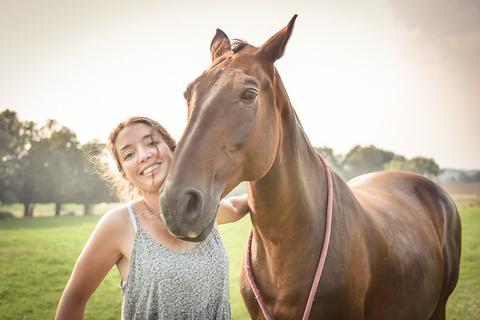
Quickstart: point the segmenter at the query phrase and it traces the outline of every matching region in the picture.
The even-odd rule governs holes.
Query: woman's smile
[[[156,171],[161,168],[161,162],[157,162],[159,163],[155,163],[142,170],[143,171],[139,174],[142,175],[148,175]]]

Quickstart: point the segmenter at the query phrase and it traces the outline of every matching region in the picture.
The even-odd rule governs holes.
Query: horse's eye
[[[241,98],[243,100],[251,102],[255,100],[258,94],[256,90],[254,89],[247,89],[242,93]]]

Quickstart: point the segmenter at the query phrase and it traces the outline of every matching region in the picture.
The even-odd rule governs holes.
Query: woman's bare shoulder
[[[112,229],[116,230],[121,229],[128,227],[130,220],[127,205],[120,205],[113,208],[108,211],[104,214],[102,216],[99,221],[97,226],[108,229]]]

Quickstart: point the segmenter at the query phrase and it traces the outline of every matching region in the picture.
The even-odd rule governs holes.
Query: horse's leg
[[[446,306],[448,298],[454,290],[458,280],[460,268],[461,229],[461,224],[459,214],[454,202],[448,196],[442,194],[444,202],[442,207],[445,219],[444,234],[446,238],[443,245],[444,265],[444,283],[440,299],[434,312],[430,318],[430,320],[442,320],[446,319]]]
[[[437,306],[434,312],[430,318],[429,320],[445,320],[446,318],[446,303],[442,302],[440,302]]]

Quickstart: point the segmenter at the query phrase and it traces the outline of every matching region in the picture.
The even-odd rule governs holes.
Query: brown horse
[[[274,64],[283,54],[294,25],[295,16],[287,26],[258,48],[243,42],[231,42],[222,31],[218,30],[211,44],[212,65],[187,87],[185,94],[188,106],[188,124],[174,154],[170,173],[162,190],[161,203],[164,218],[171,233],[183,239],[198,241],[205,239],[213,227],[219,200],[242,181],[247,181],[253,228],[252,265],[254,276],[269,313],[276,319],[301,319],[318,262],[325,230],[326,190],[326,177],[321,161],[304,133]],[[460,220],[454,203],[444,191],[427,179],[415,174],[399,172],[380,172],[362,176],[347,183],[333,173],[334,194],[332,236],[326,262],[310,315],[310,319],[445,319],[445,303],[457,283],[460,254]],[[262,319],[263,315],[242,272],[241,292],[252,319]]]

